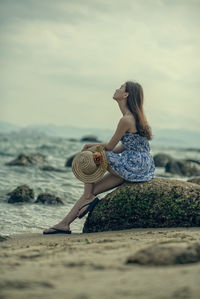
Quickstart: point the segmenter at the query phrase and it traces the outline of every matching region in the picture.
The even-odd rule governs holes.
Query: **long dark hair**
[[[137,132],[142,136],[147,137],[148,140],[152,140],[152,132],[151,128],[148,123],[145,115],[143,110],[144,96],[143,89],[141,85],[139,83],[131,81],[127,81],[126,84],[125,92],[128,92],[129,94],[127,98],[127,105],[129,109],[135,117],[136,123]]]

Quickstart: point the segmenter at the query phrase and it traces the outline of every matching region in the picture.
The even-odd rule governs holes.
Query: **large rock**
[[[191,182],[197,184],[199,184],[200,186],[200,176],[193,178],[187,180],[187,182]]]
[[[167,163],[174,160],[171,156],[164,153],[159,153],[153,156],[154,162],[156,167],[165,167]]]
[[[55,196],[49,193],[42,193],[38,195],[37,200],[33,203],[38,203],[50,205],[62,205],[64,204],[61,198]]]
[[[31,154],[32,153],[25,153],[27,154],[21,153],[23,154],[17,155],[19,156],[15,159],[7,163],[5,163],[5,165],[12,166],[27,166],[36,164],[40,164],[46,162],[45,156],[39,153],[35,153]]]
[[[74,158],[77,153],[68,158],[65,164],[65,167],[71,167],[72,166],[72,162]]]
[[[11,238],[8,236],[1,236],[0,234],[0,242],[3,242],[9,240]]]
[[[80,141],[83,142],[102,142],[98,140],[96,136],[91,135],[87,135],[87,136],[82,137]]]
[[[199,176],[200,174],[200,166],[198,163],[194,162],[192,162],[184,160],[171,160],[166,164],[165,169],[166,172],[169,172],[173,174],[177,174],[183,176]]]
[[[134,263],[142,265],[151,265],[155,266],[162,265],[164,266],[169,265],[182,264],[195,263],[200,261],[200,243],[196,242],[189,244],[185,243],[181,244],[174,242],[174,244],[154,244],[145,248],[141,249],[133,255],[128,257],[125,263],[130,264]]]
[[[66,174],[66,170],[54,167],[54,166],[49,165],[45,165],[39,168],[42,169],[40,170],[47,171],[61,172],[65,172]]]
[[[200,165],[200,161],[199,160],[191,159],[185,159],[185,161],[196,163]]]
[[[72,138],[68,138],[67,140],[73,142],[79,142],[79,139]]]
[[[126,182],[105,196],[95,207],[90,213],[87,218],[83,228],[83,233],[114,230],[120,230],[132,228],[163,227],[185,227],[200,226],[200,186],[196,184],[173,179],[159,178],[155,178],[149,181],[134,183]]]
[[[31,202],[34,198],[34,193],[33,189],[30,188],[26,185],[23,185],[19,186],[15,189],[7,194],[7,195],[11,195],[10,196],[8,200],[8,203],[28,202]]]

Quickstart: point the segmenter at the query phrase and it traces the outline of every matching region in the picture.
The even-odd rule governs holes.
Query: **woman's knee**
[[[108,190],[109,190],[116,187],[120,185],[124,182],[124,179],[120,177],[118,177],[110,173],[107,173],[102,179],[95,183],[94,182],[93,190],[93,194],[96,195]]]

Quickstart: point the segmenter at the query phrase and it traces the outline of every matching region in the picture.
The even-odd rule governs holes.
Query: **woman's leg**
[[[63,230],[69,230],[70,228],[70,223],[74,221],[77,217],[78,212],[80,207],[88,202],[89,202],[90,198],[91,198],[91,194],[93,186],[93,184],[84,184],[84,192],[82,196],[80,198],[75,204],[70,211],[58,224],[54,225],[54,227]],[[46,229],[45,232],[49,232],[53,231],[53,229]]]
[[[94,198],[97,195],[110,190],[120,185],[126,181],[117,174],[109,167],[108,169],[109,173],[106,174],[102,179],[95,183],[93,183],[93,187],[91,192],[90,197],[86,203],[91,202]],[[87,206],[86,206],[79,211],[78,216],[84,212],[87,208]]]
[[[70,229],[70,223],[71,223],[76,219],[78,215],[84,211],[87,207],[84,207],[79,213],[79,208],[85,204],[91,202],[94,198],[97,195],[107,191],[120,185],[124,182],[124,179],[119,176],[109,167],[108,169],[109,173],[105,174],[104,177],[95,183],[89,184],[84,184],[84,192],[83,194],[70,211],[55,227],[61,229],[65,230]],[[52,231],[54,231],[50,229],[46,229],[45,232]]]

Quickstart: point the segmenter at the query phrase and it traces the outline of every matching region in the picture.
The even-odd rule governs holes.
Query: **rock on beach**
[[[80,141],[83,142],[102,142],[99,140],[98,139],[96,136],[93,135],[89,135],[82,137]]]
[[[185,227],[200,226],[200,186],[194,183],[172,179],[160,178],[155,178],[146,182],[132,183],[126,182],[107,195],[101,200],[98,203],[89,214],[83,228],[83,233],[96,232],[114,230],[120,230],[134,228],[147,228],[170,227]]]
[[[173,161],[174,160],[170,155],[163,153],[159,153],[153,156],[154,162],[156,167],[165,167],[166,165],[169,161]]]
[[[10,166],[28,166],[37,164],[41,164],[45,162],[47,162],[45,156],[39,153],[32,153],[34,154],[28,153],[21,153],[17,158],[9,162],[5,163],[5,165]]]
[[[177,174],[181,176],[189,176],[187,177],[194,176],[199,176],[200,174],[200,165],[196,162],[189,161],[183,160],[170,160],[165,166],[165,171],[173,174]]]
[[[64,205],[64,203],[62,199],[61,198],[49,193],[42,193],[38,195],[36,200],[37,201],[33,202],[34,198],[34,190],[29,187],[30,186],[24,185],[20,185],[22,186],[19,186],[12,191],[6,194],[9,195],[8,202],[9,203],[15,204],[16,203],[34,203],[38,204],[57,205]]]
[[[170,244],[169,242],[162,242],[165,244],[154,244],[145,248],[141,249],[133,255],[129,256],[127,260],[126,259],[126,264],[131,264],[136,263],[134,264],[149,265],[155,265],[153,266],[163,265],[168,266],[166,265],[184,264],[200,262],[200,243],[196,242],[192,242],[189,244],[179,244],[176,242]]]
[[[64,203],[61,198],[55,196],[49,193],[42,193],[38,195],[37,200],[33,203],[38,203],[52,205],[63,205]]]
[[[8,200],[8,203],[17,203],[21,202],[25,203],[30,202],[34,199],[34,190],[30,188],[26,185],[23,185],[19,186],[12,191],[7,194],[8,195],[10,196]]]
[[[200,185],[200,176],[196,177],[186,180],[189,182],[195,183]]]

